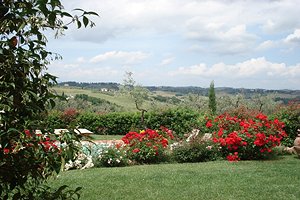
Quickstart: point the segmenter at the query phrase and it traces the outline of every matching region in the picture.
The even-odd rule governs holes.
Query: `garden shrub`
[[[103,114],[87,112],[75,113],[71,110],[63,112],[65,114],[58,112],[51,112],[47,119],[50,128],[54,129],[57,128],[67,128],[70,122],[72,123],[76,122],[76,126],[86,128],[96,134],[115,135],[123,135],[128,132],[138,130],[145,129],[141,123],[140,113],[134,112],[115,112]],[[164,126],[172,130],[177,136],[182,137],[186,133],[191,132],[195,128],[199,127],[199,123],[198,119],[201,115],[195,111],[188,109],[178,108],[176,109],[170,109],[159,112],[149,112],[145,114],[145,120],[147,127],[153,129],[157,129],[162,126]],[[76,115],[76,119],[74,118]]]
[[[250,111],[248,116],[245,115],[241,116],[231,116],[228,112],[218,116],[212,120],[208,120],[206,126],[214,130],[213,135],[213,141],[217,144],[219,144],[224,155],[228,160],[233,161],[241,159],[245,160],[258,159],[264,159],[273,154],[272,151],[273,148],[280,145],[282,139],[287,135],[283,129],[285,124],[277,119],[269,120],[267,116],[261,113],[260,113],[255,116],[253,116]]]
[[[199,126],[199,122],[198,119],[200,115],[199,113],[190,109],[182,108],[178,108],[174,109],[171,109],[165,110],[161,112],[150,112],[145,115],[147,127],[153,129],[157,129],[161,126],[167,127],[168,128],[172,130],[177,136],[182,138],[184,134],[191,132],[193,129]]]
[[[124,147],[128,155],[129,159],[138,163],[157,163],[165,161],[168,159],[168,155],[167,150],[169,142],[173,139],[172,131],[164,127],[163,126],[160,130],[156,130],[148,129],[138,132],[130,132],[125,135],[122,139],[125,145]]]
[[[85,128],[91,131],[96,134],[100,134],[104,132],[98,128],[99,122],[100,114],[95,113],[91,112],[84,112],[79,114],[77,121],[78,121],[78,126]]]
[[[112,146],[111,146],[103,148],[99,155],[94,157],[95,168],[96,167],[121,167],[126,166],[130,164],[130,160],[129,160],[127,155],[125,149],[121,148],[123,147],[119,145],[114,145]]]
[[[189,142],[185,142],[179,146],[175,146],[172,152],[173,158],[176,161],[180,163],[189,162],[201,162],[212,161],[216,160],[221,157],[221,155],[219,149],[219,145],[214,144],[212,141],[200,141],[202,140],[198,137],[197,137]]]
[[[69,108],[65,110],[64,111],[61,116],[62,121],[66,124],[70,125],[71,124],[76,124],[77,122],[77,118],[79,114],[79,111],[73,108]]]
[[[66,124],[63,121],[61,115],[62,117],[62,112],[60,111],[55,110],[51,110],[46,117],[46,122],[44,123],[48,125],[47,126],[51,129],[58,128],[66,128]]]
[[[287,137],[283,138],[282,145],[287,146],[293,146],[294,141],[297,136],[297,130],[300,129],[300,103],[298,102],[291,102],[287,105],[283,105],[279,106],[275,113],[273,114],[272,118],[277,118],[281,121],[284,122],[285,125],[284,129],[287,135]]]

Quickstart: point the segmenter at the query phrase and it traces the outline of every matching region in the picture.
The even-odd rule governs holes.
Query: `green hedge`
[[[161,126],[164,126],[174,131],[177,136],[182,137],[184,134],[192,131],[192,129],[197,128],[199,125],[199,120],[200,114],[190,109],[180,108],[176,108],[178,109],[170,109],[159,112],[151,112],[147,113],[145,117],[145,121],[147,125],[147,127],[153,129],[157,129]]]
[[[122,113],[113,112],[113,113],[104,114],[88,113],[82,113],[78,115],[74,121],[80,127],[88,129],[96,134],[119,135],[124,135],[128,132],[132,130],[136,130],[143,129],[143,126],[141,124],[141,114],[139,113],[128,112]],[[192,110],[180,108],[175,109],[169,109],[157,112],[147,112],[145,115],[145,122],[147,127],[153,129],[157,129],[161,126],[164,126],[174,131],[180,138],[184,134],[191,131],[193,128],[198,127],[199,116],[200,114]],[[68,123],[63,123],[63,113],[59,114],[56,112],[51,112],[48,117],[48,123],[51,128],[68,128]]]

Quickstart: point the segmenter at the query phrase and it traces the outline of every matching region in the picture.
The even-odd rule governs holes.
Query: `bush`
[[[130,162],[128,158],[125,150],[121,147],[117,145],[118,146],[112,146],[104,148],[100,154],[96,157],[94,157],[94,162],[96,167],[121,167],[129,165]]]
[[[48,122],[50,128],[54,129],[57,128],[67,128],[71,122],[71,124],[75,122],[77,123],[76,126],[89,129],[91,131],[96,134],[115,135],[123,135],[131,131],[140,130],[146,128],[141,124],[140,113],[128,112],[117,112],[104,114],[100,114],[88,112],[77,113],[69,111],[63,113],[59,112],[51,112],[48,117],[46,121]],[[170,109],[159,112],[149,112],[145,114],[145,121],[148,128],[153,129],[157,129],[162,126],[166,127],[174,131],[178,137],[182,137],[186,133],[191,132],[194,128],[199,127],[199,123],[198,118],[202,115],[192,110],[179,108],[177,109]]]
[[[145,115],[145,120],[148,127],[149,128],[153,129],[157,129],[161,126],[167,127],[168,128],[172,130],[177,136],[182,138],[185,134],[190,132],[195,128],[199,126],[199,122],[198,119],[200,115],[199,113],[190,109],[182,108],[178,108],[174,109],[170,109],[160,112],[150,112]]]
[[[215,144],[211,141],[202,141],[197,138],[189,142],[186,142],[183,144],[174,148],[172,153],[174,160],[180,163],[189,162],[201,162],[212,161],[216,160],[221,157],[220,151],[219,150],[219,146]]]
[[[165,161],[169,158],[168,157],[166,150],[168,146],[169,142],[173,137],[172,131],[166,128],[161,128],[161,130],[157,130],[147,129],[140,132],[130,132],[125,135],[122,139],[125,144],[124,148],[126,151],[129,158],[133,161],[140,163],[157,163]]]
[[[285,126],[284,129],[287,135],[287,137],[283,138],[282,145],[287,146],[293,146],[293,143],[295,139],[297,136],[297,130],[300,129],[300,104],[296,102],[291,102],[287,105],[283,105],[279,107],[272,117],[273,118],[277,118],[281,121],[284,122]]]
[[[49,126],[50,129],[59,128],[66,128],[66,124],[63,121],[61,115],[62,117],[62,112],[54,110],[53,110],[51,111],[50,111],[46,119],[46,123],[48,127]]]
[[[268,158],[268,156],[272,155],[272,149],[275,147],[280,145],[281,141],[286,135],[285,131],[283,130],[284,124],[277,119],[271,120],[266,116],[261,113],[253,117],[249,111],[249,115],[241,117],[236,116],[232,116],[226,113],[218,116],[213,120],[208,120],[206,126],[214,130],[218,130],[213,132],[213,141],[217,144],[219,144],[222,149],[224,156],[226,156],[229,161],[233,161],[241,159],[246,160],[257,159],[261,159]]]

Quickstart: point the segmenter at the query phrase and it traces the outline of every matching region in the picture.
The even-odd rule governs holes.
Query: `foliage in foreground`
[[[1,73],[0,80],[0,176],[0,199],[41,199],[47,193],[46,199],[51,197],[50,192],[53,192],[61,198],[66,198],[73,199],[71,193],[67,192],[64,194],[71,194],[66,196],[61,193],[67,188],[62,186],[59,190],[54,191],[42,186],[46,179],[52,175],[59,172],[61,164],[64,158],[68,159],[73,156],[76,149],[73,145],[73,140],[78,140],[77,135],[65,133],[58,139],[59,143],[65,146],[58,147],[53,140],[47,137],[41,137],[34,131],[41,128],[44,134],[51,130],[44,131],[45,126],[39,122],[47,115],[46,111],[48,107],[54,106],[53,98],[56,96],[48,89],[56,82],[56,77],[46,72],[47,66],[51,60],[60,57],[46,50],[47,39],[45,33],[46,30],[54,30],[58,35],[72,23],[76,23],[79,29],[83,23],[85,27],[95,25],[85,16],[90,15],[97,15],[96,13],[88,12],[78,9],[79,15],[72,15],[64,10],[60,0],[35,0],[7,1],[0,1],[0,69]],[[73,192],[77,197],[77,190]]]

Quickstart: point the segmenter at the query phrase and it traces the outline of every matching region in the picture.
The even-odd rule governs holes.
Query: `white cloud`
[[[75,60],[79,63],[83,63],[86,62],[86,59],[83,57],[79,57]]]
[[[222,63],[215,64],[210,67],[203,63],[202,64],[185,67],[181,67],[174,71],[169,72],[169,76],[183,76],[181,75],[189,76],[198,76],[208,78],[213,78],[236,79],[256,79],[260,81],[267,80],[272,80],[277,79],[281,81],[287,81],[291,78],[292,79],[299,78],[300,83],[300,64],[293,66],[287,66],[283,63],[273,63],[267,60],[263,57],[260,58],[255,58],[239,63],[233,65],[229,65]]]
[[[138,80],[144,85],[162,85],[193,86],[208,87],[211,80],[215,80],[216,87],[224,86],[240,88],[240,87],[247,88],[283,89],[297,89],[300,84],[300,63],[295,65],[287,65],[283,63],[270,62],[263,57],[246,60],[243,62],[232,64],[218,63],[210,66],[204,63],[183,67],[179,67],[175,70],[171,70],[167,73],[164,74],[164,80],[159,79],[155,74],[158,74],[157,69],[143,71],[140,75],[144,77]]]
[[[66,33],[68,40],[68,47],[65,41],[58,45],[59,50],[68,61],[60,69],[54,68],[60,77],[67,77],[71,80],[76,80],[70,76],[74,71],[76,79],[80,79],[80,73],[87,74],[92,78],[101,81],[108,79],[108,76],[117,77],[115,73],[120,70],[122,75],[125,70],[135,71],[149,83],[159,85],[163,80],[165,84],[179,84],[197,85],[200,78],[209,80],[216,78],[226,81],[228,86],[249,82],[249,87],[257,85],[263,87],[268,86],[261,83],[270,83],[270,87],[281,87],[285,84],[297,85],[299,77],[299,57],[297,56],[300,38],[300,20],[298,20],[300,0],[269,0],[261,1],[239,0],[184,0],[103,0],[99,1],[61,0],[68,10],[79,7],[84,9],[98,12],[101,17],[91,17],[96,23],[96,27],[92,29],[82,29],[70,28]],[[158,78],[157,74],[164,74],[164,79]],[[102,71],[106,76],[101,76]],[[67,72],[68,68],[73,72]],[[74,40],[77,45],[73,45]]]
[[[257,50],[262,51],[270,49],[276,47],[278,43],[277,41],[267,40],[265,41],[264,41],[258,45]]]
[[[88,32],[89,37],[85,37],[86,40],[95,39],[92,35],[97,35],[100,42],[103,35],[107,38],[117,37],[132,31],[140,30],[160,32],[176,31],[185,34],[189,34],[192,28],[205,25],[205,30],[212,30],[217,29],[221,26],[229,27],[235,27],[241,24],[251,25],[260,25],[266,31],[270,32],[287,31],[291,30],[300,25],[298,18],[299,10],[297,6],[300,2],[299,0],[273,1],[228,1],[218,0],[214,1],[178,0],[158,0],[154,1],[146,0],[110,0],[94,1],[90,0],[82,1],[77,0],[69,1],[64,0],[63,3],[67,8],[71,9],[75,7],[80,7],[89,10],[93,10],[99,13],[100,18],[93,18],[97,25],[95,33]]]
[[[300,29],[296,29],[293,33],[287,36],[284,40],[284,42],[289,43],[299,44],[300,46]]]
[[[135,64],[140,62],[149,57],[149,54],[144,53],[140,51],[131,52],[117,51],[111,51],[103,54],[100,54],[90,59],[90,62],[93,63],[97,63],[107,61],[113,61],[117,60],[122,62],[125,64]]]
[[[170,57],[163,59],[159,65],[162,66],[168,65],[174,62],[175,58],[176,57]]]

